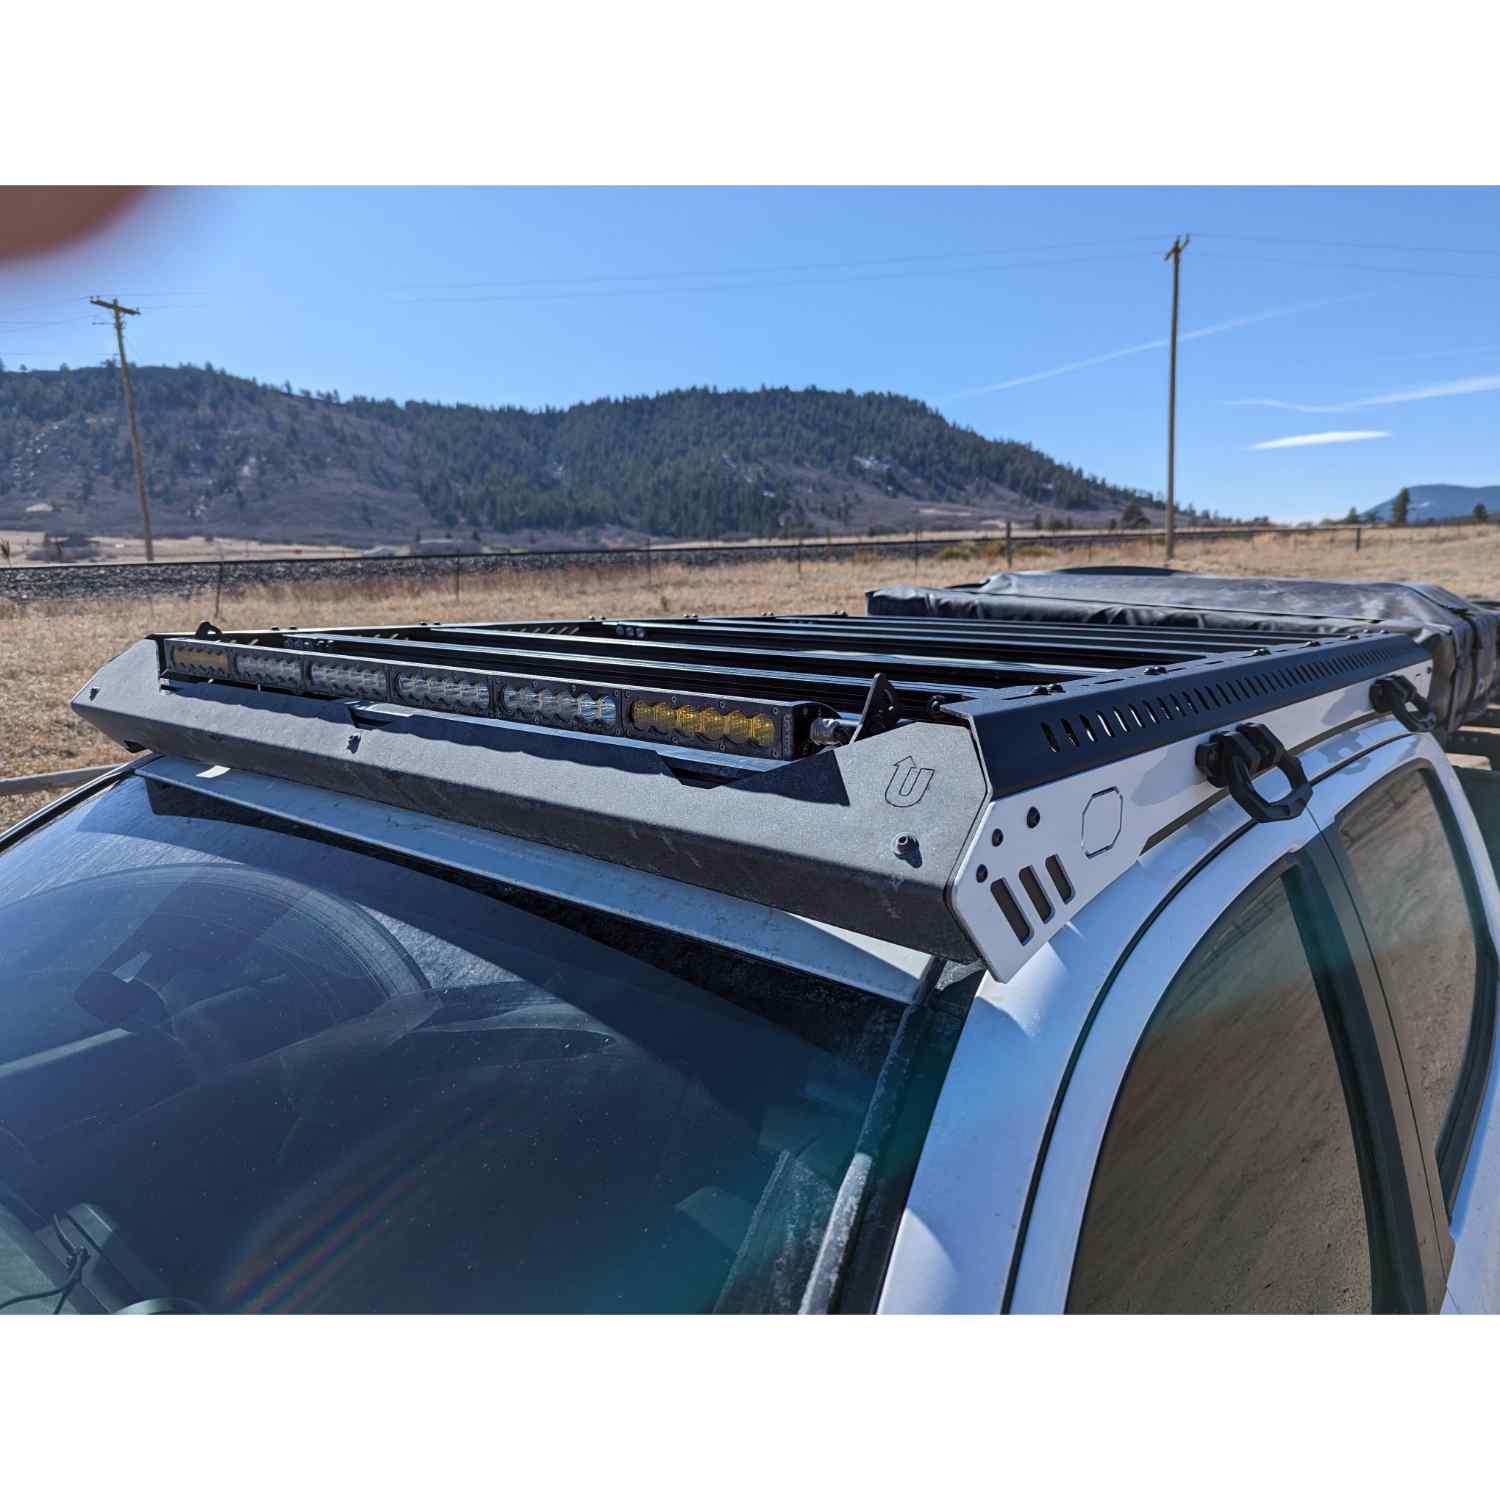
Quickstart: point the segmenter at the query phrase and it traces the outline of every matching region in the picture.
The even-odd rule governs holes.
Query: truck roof
[[[453,622],[222,632],[206,622],[194,634],[152,634],[100,669],[73,701],[81,716],[124,745],[275,776],[453,819],[735,895],[951,959],[976,958],[1004,978],[1167,823],[1222,792],[1198,747],[1253,719],[1290,747],[1376,712],[1370,684],[1403,671],[1416,694],[1430,681],[1430,658],[1410,637],[1371,629],[1314,639],[1278,632],[810,615]]]

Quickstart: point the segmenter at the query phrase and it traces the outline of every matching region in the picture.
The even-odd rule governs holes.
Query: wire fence
[[[465,583],[521,572],[616,568],[651,574],[661,566],[731,566],[770,561],[796,565],[839,558],[909,556],[914,567],[924,558],[972,556],[976,562],[1004,560],[1011,567],[1017,555],[1041,548],[1128,557],[1130,561],[1165,560],[1165,535],[1161,529],[1069,530],[1021,530],[1008,526],[976,533],[867,538],[806,537],[788,541],[576,549],[486,551],[375,556],[308,556],[156,562],[70,563],[0,567],[0,598],[18,602],[150,595],[221,596],[250,587],[320,581],[404,580],[440,583],[451,578],[454,596],[461,599]],[[1246,539],[1269,535],[1299,541],[1323,538],[1359,550],[1371,537],[1394,538],[1449,523],[1429,523],[1421,527],[1399,528],[1344,524],[1300,527],[1240,526],[1177,528],[1177,544]],[[1482,523],[1466,520],[1451,524],[1471,527]]]

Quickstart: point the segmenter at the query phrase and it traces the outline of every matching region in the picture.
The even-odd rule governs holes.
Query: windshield
[[[750,1311],[795,1308],[861,1129],[902,1007],[609,918],[377,855],[203,795],[133,777],[45,825],[0,857],[0,1304],[15,1312],[112,1310],[141,1303],[215,1312]]]

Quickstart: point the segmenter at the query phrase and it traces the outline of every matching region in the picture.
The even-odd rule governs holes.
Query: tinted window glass
[[[1069,1302],[1069,1311],[1182,1313],[1368,1311],[1371,1304],[1371,1268],[1365,1211],[1350,1121],[1322,1004],[1281,878],[1268,875],[1238,899],[1200,943],[1164,995],[1131,1062],[1105,1135],[1080,1236]]]
[[[1440,1152],[1474,1024],[1480,966],[1471,909],[1431,781],[1424,772],[1413,770],[1391,778],[1357,798],[1336,825],[1352,871],[1355,898],[1397,1026],[1410,1087],[1430,1145]]]
[[[440,878],[199,795],[131,778],[0,855],[0,1302],[62,1285],[74,1248],[96,1249],[72,1312],[151,1297],[185,1298],[210,1311],[741,1311],[796,1307],[902,1008],[640,928],[483,884]],[[52,1296],[14,1309],[51,1312]]]

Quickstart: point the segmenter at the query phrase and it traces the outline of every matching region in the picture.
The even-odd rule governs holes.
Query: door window
[[[1336,837],[1347,859],[1352,890],[1395,1022],[1418,1119],[1442,1169],[1445,1188],[1451,1196],[1467,1137],[1465,1104],[1477,1103],[1487,1052],[1494,987],[1474,908],[1437,789],[1428,773],[1414,767],[1385,780],[1356,799],[1338,819]]]
[[[1138,1043],[1106,1130],[1081,1230],[1068,1303],[1070,1312],[1369,1312],[1373,1301],[1370,1232],[1346,1094],[1320,991],[1301,938],[1285,880],[1273,871],[1242,894],[1199,943],[1167,990]]]

